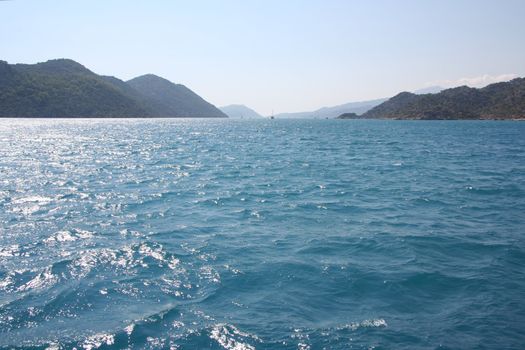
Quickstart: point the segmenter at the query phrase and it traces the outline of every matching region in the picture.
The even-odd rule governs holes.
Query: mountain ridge
[[[420,119],[427,120],[470,119],[525,119],[525,78],[516,78],[510,81],[491,84],[482,88],[474,88],[463,86],[446,89],[438,93],[419,95],[407,92],[402,92],[363,114],[359,118],[370,119]]]
[[[265,118],[254,110],[244,105],[240,104],[232,104],[225,106],[219,107],[220,110],[226,114],[229,118],[238,119],[258,119]]]
[[[300,112],[282,113],[275,115],[275,118],[281,119],[284,118],[294,118],[298,119],[305,118],[319,118],[323,119],[328,118],[335,118],[344,113],[352,113],[361,114],[387,100],[387,98],[381,98],[379,99],[369,100],[365,101],[351,102],[339,105],[328,107],[322,107],[314,111],[304,112]]]
[[[91,117],[95,118],[110,117],[134,118],[143,117],[149,118],[160,117],[176,118],[183,117],[227,117],[224,113],[181,84],[174,84],[163,78],[150,75],[150,85],[161,80],[166,88],[163,92],[163,100],[156,99],[136,84],[123,81],[115,77],[98,75],[79,63],[70,59],[55,59],[33,64],[10,64],[5,61],[0,61],[0,117],[41,117],[70,118]]]
[[[127,81],[126,83],[148,99],[155,106],[150,106],[155,114],[162,115],[169,117],[183,117],[196,118],[213,117],[228,118],[224,113],[182,84],[176,84],[166,79],[153,74],[145,74]],[[199,106],[198,110],[194,106]]]

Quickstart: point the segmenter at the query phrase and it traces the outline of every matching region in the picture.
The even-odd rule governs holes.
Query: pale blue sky
[[[404,90],[413,90],[436,84],[450,86],[465,83],[480,85],[514,76],[525,76],[525,0],[464,0],[357,1],[347,0],[195,0],[191,1],[153,0],[14,0],[0,2],[0,59],[13,63],[33,63],[55,58],[73,58],[97,73],[128,79],[146,73],[153,73],[186,85],[217,106],[235,103],[245,104],[264,114],[310,110],[325,106],[389,96]]]

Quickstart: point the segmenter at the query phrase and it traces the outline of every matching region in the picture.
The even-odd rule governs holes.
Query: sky
[[[525,0],[377,0],[371,1],[341,0],[127,0],[0,0],[0,59],[13,63],[34,63],[56,58],[74,59],[98,74],[112,75],[125,80],[150,72],[185,85],[215,105],[244,104],[263,114],[306,111],[351,102],[392,96],[401,91],[411,91],[435,85],[446,87],[461,85],[479,86],[525,76]]]

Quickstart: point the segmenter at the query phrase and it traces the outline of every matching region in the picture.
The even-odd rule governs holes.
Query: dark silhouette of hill
[[[525,119],[525,78],[518,78],[507,82],[492,84],[480,89],[463,86],[444,90],[438,93],[417,95],[409,92],[403,92],[391,98],[360,116],[361,118],[378,119],[424,119],[428,120],[485,119]]]
[[[128,81],[127,84],[148,100],[147,106],[151,109],[154,115],[169,117],[212,117],[227,118],[227,115],[183,85],[179,84],[175,84],[165,79],[152,74],[147,74]]]
[[[166,86],[166,91],[161,94],[167,101],[160,101],[144,91],[140,86],[136,87],[116,78],[97,75],[77,62],[67,59],[59,59],[31,65],[27,64],[16,64],[12,65],[0,60],[0,117],[113,117],[226,117],[223,113],[186,88],[180,85],[162,83]],[[173,89],[169,84],[178,87]],[[168,100],[171,95],[172,101]],[[162,93],[157,89],[157,93]]]
[[[350,112],[348,113],[344,113],[337,117],[336,119],[363,119],[360,116],[355,113]]]

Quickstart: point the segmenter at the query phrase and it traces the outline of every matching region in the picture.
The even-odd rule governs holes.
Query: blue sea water
[[[301,349],[524,349],[525,338],[525,123],[484,121],[442,122],[409,121],[283,120],[235,121],[221,120],[0,120],[0,348],[33,349]]]

